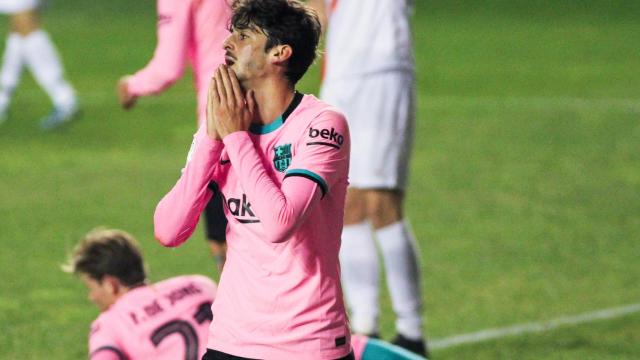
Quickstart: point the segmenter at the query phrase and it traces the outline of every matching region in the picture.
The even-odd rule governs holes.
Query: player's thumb
[[[254,120],[255,115],[257,112],[257,106],[255,98],[255,93],[253,89],[247,91],[246,96],[247,106],[250,116],[250,121]]]

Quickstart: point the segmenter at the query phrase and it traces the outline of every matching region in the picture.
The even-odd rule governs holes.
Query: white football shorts
[[[0,14],[6,14],[8,15],[18,13],[37,8],[39,5],[39,0],[0,0]]]
[[[413,72],[389,71],[344,79],[324,81],[321,91],[321,98],[343,112],[349,125],[351,140],[351,155],[349,176],[350,186],[362,189],[404,189],[408,178],[408,168],[413,140],[415,120],[415,86]]]

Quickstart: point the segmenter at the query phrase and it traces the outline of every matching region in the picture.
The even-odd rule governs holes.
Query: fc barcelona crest
[[[274,154],[273,163],[275,168],[280,172],[284,172],[289,166],[291,162],[292,157],[291,148],[291,144],[285,144],[283,145],[279,145],[274,147]]]

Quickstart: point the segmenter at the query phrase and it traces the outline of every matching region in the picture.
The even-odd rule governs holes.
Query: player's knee
[[[347,196],[346,195],[344,221],[345,225],[357,224],[365,221],[366,217],[365,204],[363,194],[359,190],[355,189],[349,189]]]
[[[35,10],[30,10],[25,12],[13,15],[11,21],[11,28],[12,32],[18,33],[22,36],[26,36],[40,28],[40,23],[39,18]]]
[[[350,225],[357,224],[361,223],[366,220],[366,216],[363,212],[357,211],[359,212],[350,212],[347,210],[345,211],[344,220],[344,225]]]
[[[371,192],[367,197],[366,216],[370,221],[372,225],[375,229],[381,228],[399,221],[402,219],[402,198],[401,194],[388,191]]]

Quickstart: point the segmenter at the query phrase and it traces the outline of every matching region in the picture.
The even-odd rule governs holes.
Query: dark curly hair
[[[288,45],[292,48],[292,52],[285,75],[292,85],[296,84],[316,58],[318,45],[321,33],[321,25],[316,13],[299,1],[295,0],[235,0],[232,5],[233,13],[231,20],[231,29],[250,29],[263,32],[267,38],[265,52],[277,45]]]

